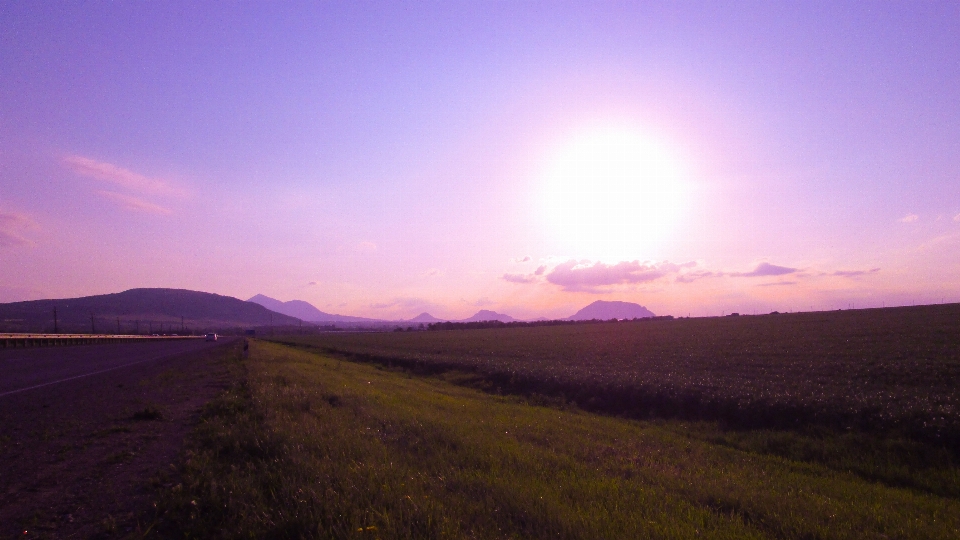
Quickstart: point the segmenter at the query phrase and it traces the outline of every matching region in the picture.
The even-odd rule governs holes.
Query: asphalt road
[[[61,384],[70,384],[78,379],[118,369],[136,369],[135,366],[161,360],[171,356],[212,347],[218,344],[198,339],[60,347],[43,347],[0,350],[0,400],[9,395],[26,392],[46,386]]]
[[[203,405],[229,383],[228,360],[239,354],[239,345],[222,340],[214,343],[198,340],[185,340],[0,350],[0,538],[106,538],[136,536],[151,526],[153,485],[169,483],[175,460]],[[145,417],[138,417],[137,411],[160,411]]]

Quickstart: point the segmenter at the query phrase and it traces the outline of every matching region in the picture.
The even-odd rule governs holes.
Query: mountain
[[[567,318],[567,320],[583,320],[600,319],[598,320],[645,318],[656,316],[645,307],[635,303],[616,301],[606,301],[598,300],[585,307],[572,316]]]
[[[248,300],[248,301],[265,307],[273,311],[301,319],[305,321],[316,322],[378,322],[378,319],[373,319],[325,313],[319,310],[310,303],[300,300],[294,300],[283,302],[266,296],[261,294],[258,294]]]
[[[299,319],[273,312],[262,306],[227,296],[181,289],[151,288],[139,288],[117,293],[65,299],[53,299],[0,304],[0,329],[18,332],[52,332],[54,328],[54,309],[56,308],[58,331],[63,332],[133,333],[158,332],[163,331],[173,332],[206,329],[220,329],[251,326],[282,325],[300,325]]]
[[[439,319],[433,316],[426,312],[425,312],[413,318],[404,322],[424,323],[442,322],[444,319]]]
[[[456,322],[473,322],[490,321],[513,322],[517,320],[508,315],[498,313],[488,310],[479,310],[477,313],[470,317]]]

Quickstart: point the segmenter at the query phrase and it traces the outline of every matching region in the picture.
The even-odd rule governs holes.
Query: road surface
[[[165,341],[58,347],[26,348],[0,350],[0,398],[47,385],[66,383],[76,379],[118,369],[161,360],[171,356],[212,347],[217,344],[198,340],[171,340]]]
[[[0,538],[80,538],[134,535],[150,526],[153,491],[148,481],[165,483],[181,448],[204,403],[230,383],[226,358],[239,356],[238,343],[176,340],[166,341],[0,350]]]

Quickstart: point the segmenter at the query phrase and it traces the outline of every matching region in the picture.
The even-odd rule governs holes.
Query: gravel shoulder
[[[94,359],[90,365],[121,366],[141,358],[148,361],[0,397],[0,538],[110,538],[134,536],[150,527],[154,517],[152,497],[156,486],[165,482],[184,440],[197,419],[201,407],[228,384],[230,378],[228,361],[239,353],[240,341],[223,343],[176,346],[171,349],[114,350],[113,361],[104,361],[111,351],[103,346],[85,346],[17,351],[19,357],[0,356],[0,370],[5,364],[23,380],[54,380],[23,369],[36,354],[36,367],[61,374],[66,368],[54,358],[71,358],[74,366],[85,357]]]

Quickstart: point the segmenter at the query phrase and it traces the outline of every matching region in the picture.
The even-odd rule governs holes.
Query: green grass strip
[[[517,399],[486,394],[434,378],[421,378],[267,343],[253,342],[242,381],[209,405],[180,467],[182,482],[164,492],[156,535],[195,538],[535,538],[960,538],[960,503],[953,499],[871,483],[859,477],[817,465],[749,452],[685,433],[682,424],[642,422],[526,404]]]

